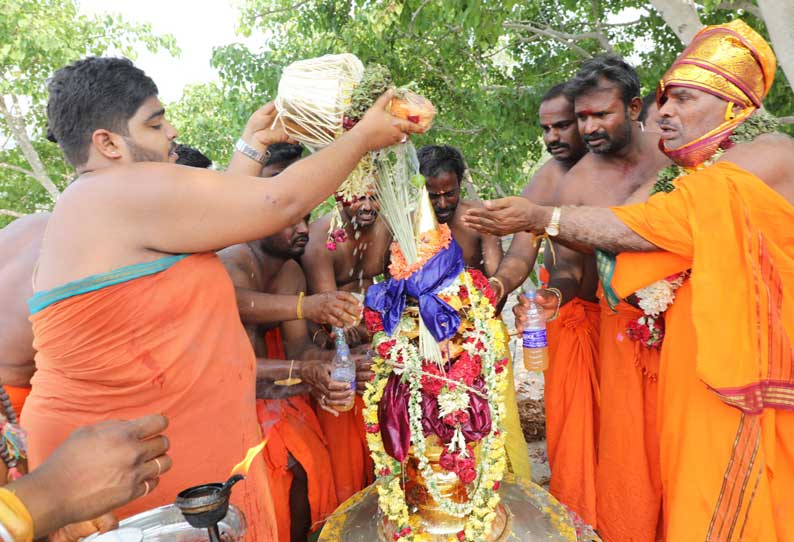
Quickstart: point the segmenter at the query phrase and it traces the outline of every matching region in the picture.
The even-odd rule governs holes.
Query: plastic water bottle
[[[350,384],[350,389],[355,391],[356,387],[356,365],[350,354],[349,348],[345,340],[344,331],[342,328],[334,327],[335,341],[335,348],[336,352],[331,364],[331,380],[337,382],[345,382]],[[334,407],[337,411],[345,412],[351,410],[355,403],[355,396],[352,396],[348,405],[341,407]]]
[[[529,307],[527,311],[527,316],[528,322],[522,334],[523,344],[523,359],[525,368],[530,371],[543,371],[549,368],[548,346],[545,317],[542,308],[535,302],[536,290],[530,290],[525,295],[529,302]]]

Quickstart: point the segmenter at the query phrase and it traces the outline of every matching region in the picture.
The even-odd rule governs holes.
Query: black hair
[[[638,119],[639,121],[644,123],[646,121],[649,109],[656,104],[656,92],[654,91],[647,94],[643,99],[643,103]]]
[[[561,96],[566,98],[569,102],[573,100],[565,94],[565,89],[567,82],[563,82],[555,85],[548,89],[541,99],[541,103],[554,99]]]
[[[624,105],[628,107],[633,99],[640,95],[640,82],[636,71],[620,57],[615,55],[604,55],[584,61],[577,74],[566,84],[564,92],[571,100],[591,90],[599,87],[602,78],[608,80],[619,88]]]
[[[93,132],[98,129],[106,129],[122,135],[128,135],[128,122],[147,98],[158,95],[158,90],[153,80],[126,58],[111,58],[87,57],[57,70],[48,82],[49,98],[47,106],[48,128],[47,138],[59,144],[67,160],[74,166],[80,166],[88,160],[88,150]]]
[[[208,168],[212,166],[212,161],[206,156],[198,150],[187,145],[179,144],[176,148],[176,152],[178,156],[176,163],[182,165],[199,168]]]
[[[300,158],[303,152],[303,148],[300,144],[280,143],[275,143],[268,146],[269,156],[265,164],[267,166],[277,164],[290,163]]]
[[[462,155],[458,149],[448,145],[428,145],[421,148],[417,153],[420,168],[420,173],[425,177],[434,177],[441,173],[446,172],[456,173],[459,184],[462,180],[466,166]]]

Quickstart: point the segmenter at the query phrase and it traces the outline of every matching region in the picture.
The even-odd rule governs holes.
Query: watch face
[[[557,236],[559,233],[559,227],[556,225],[550,225],[545,228],[546,233],[550,236]]]

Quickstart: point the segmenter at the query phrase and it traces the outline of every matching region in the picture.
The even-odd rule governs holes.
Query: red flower
[[[336,243],[332,240],[329,239],[326,243],[326,249],[330,251],[334,251],[338,248],[337,247]]]
[[[350,118],[344,115],[342,125],[343,123],[343,129],[347,131],[351,130],[357,123],[358,121]]]
[[[366,428],[366,432],[372,434],[379,432],[379,425],[377,424],[367,424]]]
[[[426,393],[436,398],[446,383],[444,380],[434,377],[437,376],[443,376],[442,372],[435,363],[429,362],[431,363],[425,362],[422,366],[423,372],[428,374],[421,376],[422,390]]]
[[[455,470],[459,473],[465,470],[474,469],[475,465],[475,461],[473,452],[471,448],[467,446],[467,455],[465,458],[461,453],[456,454],[455,461]]]
[[[392,348],[396,344],[396,340],[389,340],[380,343],[376,348],[378,353],[382,358],[386,359],[389,353]]]
[[[496,480],[493,485],[493,489],[494,491],[498,491],[500,487],[500,481]]]
[[[495,364],[495,371],[497,374],[501,374],[505,369],[506,368],[508,363],[508,359],[506,358],[502,358],[504,359],[498,360]]]
[[[384,477],[382,476],[387,476],[391,474],[391,470],[387,467],[382,467],[378,473],[379,476]]]
[[[455,421],[460,424],[464,425],[469,422],[470,417],[467,411],[460,410],[455,413]]]
[[[459,286],[458,296],[461,301],[465,304],[467,304],[469,300],[469,293],[467,287],[463,285]]]
[[[384,329],[382,318],[379,312],[366,308],[365,307],[364,314],[364,319],[367,331],[372,335],[380,331],[383,331]]]
[[[480,271],[475,269],[468,270],[468,272],[476,288],[482,292],[489,300],[493,306],[496,306],[496,297],[493,289],[484,274]]]
[[[456,426],[457,422],[456,423],[456,418],[454,414],[448,414],[442,418],[443,423],[450,426]]]
[[[467,484],[471,483],[475,480],[476,476],[476,471],[472,468],[466,469],[457,473],[460,480],[463,484]]]
[[[451,453],[445,448],[441,455],[439,459],[439,465],[445,470],[450,472],[455,470],[456,462],[455,454]]]
[[[469,353],[464,351],[450,369],[447,376],[452,380],[463,383],[467,386],[471,386],[476,378],[481,374],[481,358],[478,356],[471,357]]]
[[[347,241],[348,237],[346,232],[344,228],[339,228],[333,231],[332,236],[335,242],[339,243],[343,243]]]
[[[465,532],[466,531],[462,530],[457,533],[457,537],[459,541],[460,542],[464,542],[465,538]]]

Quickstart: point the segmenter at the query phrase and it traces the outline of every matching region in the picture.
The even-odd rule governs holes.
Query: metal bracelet
[[[267,148],[264,153],[258,151],[241,138],[239,138],[236,143],[234,149],[239,152],[262,165],[265,165],[270,156],[270,152]]]

